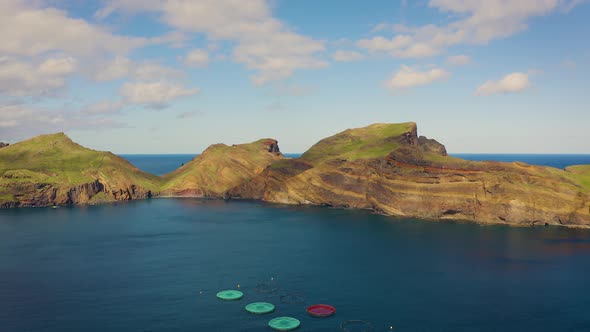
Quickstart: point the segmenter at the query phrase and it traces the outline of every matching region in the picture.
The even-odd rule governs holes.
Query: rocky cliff
[[[0,148],[4,148],[5,147],[10,145],[8,143],[0,142]]]
[[[252,143],[228,146],[224,144],[216,144],[209,147],[201,154],[175,171],[164,176],[164,182],[161,193],[165,196],[177,196],[222,198],[228,190],[249,180],[260,173],[272,163],[284,159],[279,149],[278,142],[273,139],[262,139]]]
[[[63,133],[51,135],[44,135],[8,146],[0,150],[0,207],[38,206],[74,204],[89,204],[120,200],[126,200],[146,198],[158,194],[160,182],[159,178],[141,171],[122,158],[108,152],[100,152],[85,148],[73,142]]]
[[[140,199],[158,195],[223,198],[247,198],[287,204],[309,204],[372,210],[382,214],[438,220],[448,219],[517,225],[540,225],[548,224],[590,228],[590,165],[571,166],[564,170],[521,163],[473,162],[447,156],[446,147],[435,140],[418,135],[416,123],[397,124],[376,124],[362,128],[350,129],[320,141],[299,158],[287,159],[281,155],[276,139],[264,139],[248,144],[233,145],[215,144],[181,168],[160,178],[140,171],[125,160],[110,153],[87,149],[73,142],[65,134],[44,135],[0,149],[0,207],[37,206],[57,204],[89,204],[119,200]]]
[[[522,225],[547,224],[585,227],[590,225],[590,166],[571,167],[566,170],[528,165],[523,163],[471,162],[447,156],[443,145],[433,140],[417,136],[417,126],[413,123],[399,124],[378,124],[363,128],[351,129],[320,141],[299,159],[279,161],[271,165],[255,178],[230,190],[227,196],[237,198],[251,198],[286,204],[307,204],[366,209],[389,215],[433,219],[469,220],[478,222]]]

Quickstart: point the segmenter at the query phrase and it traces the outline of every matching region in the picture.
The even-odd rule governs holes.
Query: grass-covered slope
[[[575,180],[576,181],[582,184],[587,190],[588,191],[590,191],[590,165],[573,165],[575,166],[570,166],[566,168],[566,171],[572,173]]]
[[[318,142],[299,158],[274,163],[256,178],[229,191],[231,197],[263,199],[272,202],[291,204],[309,204],[368,209],[390,215],[435,219],[450,219],[475,221],[484,223],[527,224],[550,224],[574,226],[590,226],[590,166],[578,166],[562,170],[554,168],[528,165],[523,163],[475,162],[447,156],[445,147],[438,142],[418,136],[415,123],[398,124],[377,124],[362,128],[350,129]]]
[[[392,124],[380,123],[361,128],[349,129],[327,138],[323,139],[314,145],[299,158],[302,161],[316,163],[332,159],[340,159],[352,161],[359,159],[383,157],[395,150],[401,145],[407,142],[406,132],[410,134],[416,131],[416,124],[412,122],[408,123]]]
[[[232,188],[250,179],[261,172],[270,164],[284,158],[279,150],[277,141],[273,139],[262,139],[255,142],[230,146],[223,144],[216,144],[209,147],[201,154],[175,171],[164,176],[164,183],[162,187],[162,195],[175,196],[212,197],[222,197],[228,189]]]
[[[75,143],[63,133],[43,135],[21,142],[0,149],[0,206],[33,206],[55,204],[89,203],[122,199],[142,198],[157,193],[159,189],[159,179],[155,176],[142,172],[124,159],[109,152],[101,152],[85,148]]]

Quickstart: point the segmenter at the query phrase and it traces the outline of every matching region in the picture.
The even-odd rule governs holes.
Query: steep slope
[[[164,176],[165,183],[162,188],[163,195],[170,196],[215,197],[223,197],[227,190],[247,181],[261,172],[269,165],[274,162],[283,159],[276,140],[272,139],[262,139],[252,143],[228,146],[224,144],[216,144],[209,147],[201,154],[175,171]]]
[[[28,206],[39,206],[57,204],[73,204],[96,203],[105,201],[126,200],[149,197],[159,191],[159,179],[136,168],[124,159],[109,152],[100,152],[85,148],[75,143],[64,134],[44,135],[4,147],[0,151],[0,206],[5,207]]]
[[[590,184],[586,165],[566,171],[548,167],[533,166],[521,163],[473,162],[446,156],[446,149],[440,143],[417,135],[417,129],[414,123],[400,124],[379,124],[357,129],[350,129],[321,141],[316,144],[299,159],[280,161],[271,165],[254,179],[229,191],[229,197],[260,199],[271,202],[294,204],[309,204],[368,209],[390,215],[436,219],[451,219],[475,221],[485,223],[530,224],[552,224],[576,226],[590,226]]]

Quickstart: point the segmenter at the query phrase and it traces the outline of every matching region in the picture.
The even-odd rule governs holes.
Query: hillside
[[[0,151],[0,206],[37,206],[57,204],[72,204],[95,203],[104,201],[125,200],[149,197],[158,193],[160,180],[155,176],[142,172],[124,159],[109,152],[100,152],[85,148],[75,143],[63,133],[44,135],[4,147]]]
[[[216,144],[209,147],[201,154],[175,171],[163,177],[164,181],[162,188],[163,195],[170,196],[215,197],[223,197],[226,191],[247,181],[264,170],[267,166],[276,161],[283,159],[276,140],[272,139],[262,139],[255,142],[230,146],[223,144]]]
[[[527,225],[534,224],[549,224],[573,226],[590,226],[590,187],[588,165],[571,168],[566,171],[548,167],[533,166],[521,163],[473,162],[447,156],[443,145],[433,140],[417,136],[417,126],[413,123],[399,124],[379,124],[357,129],[350,129],[320,141],[298,159],[281,161],[273,164],[258,176],[246,183],[230,190],[229,197],[250,198],[285,204],[307,204],[366,209],[389,215],[439,220],[444,219],[466,220],[487,223]]]
[[[319,141],[298,159],[283,158],[275,139],[264,139],[248,144],[231,145],[216,144],[177,170],[162,177],[158,177],[142,172],[123,159],[110,153],[91,150],[74,143],[64,134],[45,135],[0,148],[0,207],[35,206],[58,204],[89,204],[118,200],[139,199],[154,196],[173,196],[256,199],[284,204],[306,204],[365,209],[388,215],[438,220],[445,219],[473,221],[493,224],[530,225],[549,224],[576,227],[590,227],[590,165],[571,166],[564,170],[521,163],[475,162],[447,156],[445,147],[435,140],[418,135],[416,123],[379,124],[348,130]]]

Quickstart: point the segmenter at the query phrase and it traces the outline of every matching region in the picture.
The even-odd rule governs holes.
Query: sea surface
[[[301,320],[300,331],[341,331],[340,325],[347,320],[361,320],[371,324],[375,331],[445,331],[590,331],[590,230],[543,227],[482,226],[457,222],[435,222],[379,216],[365,211],[270,204],[260,202],[187,199],[153,199],[92,206],[0,210],[0,332],[105,331],[270,331],[266,323],[276,316],[291,316]],[[183,155],[174,157],[127,157],[142,169],[158,174],[166,173],[194,157]],[[305,306],[316,303],[328,303],[338,308],[335,316],[323,319],[307,316]],[[274,313],[258,316],[248,314],[243,307],[253,301],[266,301],[277,305]],[[214,294],[223,289],[241,289],[245,294],[242,300],[228,303],[217,299]],[[589,163],[587,157],[575,157],[573,163]],[[548,164],[562,157],[552,157],[537,163]],[[561,168],[570,162],[561,161]]]
[[[285,206],[246,201],[223,201],[188,199],[154,199],[144,201],[66,208],[27,208],[0,211],[0,331],[36,331],[268,331],[267,322],[276,316],[291,316],[301,320],[301,331],[338,331],[345,320],[365,320],[378,331],[431,331],[590,331],[590,231],[551,227],[524,228],[398,219],[376,215],[367,212],[316,207]],[[328,303],[338,308],[335,316],[324,319],[309,317],[304,306],[314,303]],[[253,301],[266,301],[277,305],[274,313],[258,316],[245,313],[244,306]],[[239,288],[245,294],[242,300],[227,303],[215,298],[216,291]]]

